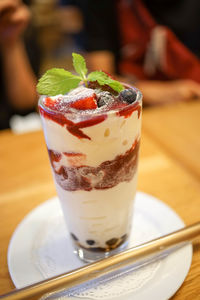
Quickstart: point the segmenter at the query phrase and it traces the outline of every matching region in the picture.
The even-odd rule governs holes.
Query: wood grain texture
[[[156,108],[145,111],[143,115],[143,128],[140,157],[138,189],[157,197],[167,204],[179,214],[186,224],[191,224],[199,220],[200,216],[200,184],[199,179],[200,171],[199,145],[199,131],[195,128],[200,128],[197,111],[200,111],[200,103],[188,104],[184,104],[171,107]],[[10,238],[17,225],[24,217],[29,212],[35,207],[44,201],[56,194],[54,186],[42,131],[19,135],[15,135],[9,131],[2,131],[0,135],[0,242],[1,249],[0,262],[0,294],[11,291],[14,287],[8,273],[7,260],[7,251]],[[172,298],[174,300],[200,300],[200,247],[198,243],[194,248],[194,254],[191,268],[182,286]],[[184,117],[184,126],[179,124]],[[185,141],[189,138],[189,142]]]
[[[157,109],[151,108],[146,110],[143,125],[145,132],[164,148],[168,154],[173,156],[176,160],[178,162],[186,167],[189,171],[193,173],[200,179],[200,105],[199,101],[192,101],[187,103],[179,103],[172,105],[160,107],[156,108]]]

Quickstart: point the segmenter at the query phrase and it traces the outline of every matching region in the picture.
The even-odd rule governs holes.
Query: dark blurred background
[[[25,115],[37,109],[38,96],[35,91],[36,81],[48,69],[54,67],[61,67],[72,71],[72,52],[82,53],[86,59],[89,70],[100,69],[114,75],[118,79],[136,86],[143,92],[144,107],[194,100],[200,99],[200,20],[199,16],[200,10],[200,0],[194,0],[73,0],[3,0],[0,4],[0,61],[1,73],[0,82],[1,86],[0,93],[0,129],[9,128],[9,120],[14,114]],[[12,22],[10,17],[22,8],[24,2],[31,13],[30,23],[27,27],[27,11],[21,18],[20,22]],[[22,25],[26,28],[16,35],[16,40],[10,44],[8,37],[11,27],[18,27]],[[11,2],[14,7],[3,9],[1,3]],[[16,50],[20,48],[20,59],[16,56]],[[20,42],[25,43],[25,52],[22,48]],[[2,17],[7,18],[8,22],[2,22]],[[15,3],[19,4],[15,8]]]
[[[38,35],[38,42],[40,46],[42,55],[40,70],[41,74],[48,69],[52,67],[60,67],[68,69],[72,69],[72,52],[83,52],[84,37],[83,28],[83,19],[81,11],[74,1],[39,0],[34,0],[30,6],[33,16],[33,25],[36,27]]]

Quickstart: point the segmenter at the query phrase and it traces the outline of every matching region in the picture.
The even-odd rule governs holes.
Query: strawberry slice
[[[52,109],[54,108],[55,104],[55,100],[51,99],[50,97],[46,97],[44,102],[46,106]]]
[[[76,109],[81,110],[96,109],[97,107],[96,95],[95,92],[92,96],[83,98],[71,103],[70,106],[71,107]]]

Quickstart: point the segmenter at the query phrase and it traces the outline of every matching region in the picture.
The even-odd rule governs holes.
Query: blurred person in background
[[[59,22],[61,31],[63,35],[65,35],[67,42],[66,44],[68,49],[70,49],[70,45],[69,40],[67,40],[68,37],[72,38],[71,39],[73,51],[80,51],[78,52],[84,51],[85,45],[85,37],[83,27],[83,20],[82,9],[84,9],[85,5],[85,1],[83,1],[83,6],[81,5],[81,1],[71,0],[60,0],[58,1],[59,13]],[[71,58],[71,54],[70,52],[70,56]]]
[[[4,129],[9,128],[9,121],[12,115],[17,113],[23,115],[27,114],[35,109],[37,100],[37,96],[35,87],[36,83],[36,78],[35,74],[38,74],[39,70],[39,51],[33,34],[31,35],[29,30],[27,30],[27,35],[24,34],[30,20],[30,12],[27,5],[23,2],[19,0],[0,0],[0,129]]]
[[[143,91],[144,101],[147,105],[161,104],[170,102],[185,101],[196,98],[200,98],[200,20],[199,16],[200,8],[200,0],[194,0],[96,0],[75,0],[75,4],[79,6],[82,11],[84,16],[86,43],[85,48],[88,53],[88,62],[91,69],[101,69],[110,73],[118,74]]]

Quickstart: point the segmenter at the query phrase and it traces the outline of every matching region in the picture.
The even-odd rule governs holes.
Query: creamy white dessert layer
[[[106,248],[106,241],[115,238],[119,238],[126,234],[129,234],[132,222],[133,204],[136,191],[137,179],[137,171],[133,178],[130,182],[123,182],[112,188],[103,190],[81,191],[70,192],[63,190],[56,182],[56,188],[63,210],[69,231],[75,235],[82,246],[87,247],[99,247]],[[86,241],[88,240],[92,240],[96,242],[93,246],[89,246]]]
[[[123,154],[130,149],[135,140],[140,137],[141,117],[138,120],[138,112],[134,111],[130,117],[126,118],[122,116],[117,116],[112,114],[108,114],[108,117],[100,123],[86,128],[80,128],[84,133],[92,139],[81,139],[71,134],[66,128],[47,118],[43,117],[42,118],[43,125],[47,146],[50,150],[61,152],[83,153],[83,156],[80,161],[80,165],[86,165],[96,167],[105,161],[114,159],[118,155]],[[58,164],[66,166],[72,165],[69,158],[63,156],[61,161]]]

